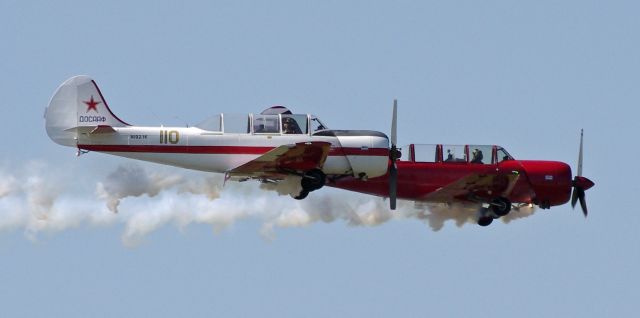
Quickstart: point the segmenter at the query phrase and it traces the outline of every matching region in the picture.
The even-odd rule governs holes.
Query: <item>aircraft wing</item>
[[[505,197],[509,197],[513,189],[520,178],[522,174],[483,174],[473,173],[430,193],[423,198],[424,200],[438,202],[450,202],[454,200],[473,200],[476,198],[489,198],[498,196]]]
[[[238,177],[282,179],[288,175],[310,170],[313,169],[319,169],[323,166],[329,152],[331,144],[327,142],[303,142],[295,144],[283,145],[275,148],[255,159],[226,172],[228,177]]]

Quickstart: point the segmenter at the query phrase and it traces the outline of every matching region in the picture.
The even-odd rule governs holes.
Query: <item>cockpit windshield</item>
[[[514,158],[503,148],[499,146],[497,148],[497,161],[500,162],[508,160],[513,160]]]
[[[311,115],[311,131],[312,133],[317,131],[324,130],[328,129],[328,127],[323,124],[315,115]]]

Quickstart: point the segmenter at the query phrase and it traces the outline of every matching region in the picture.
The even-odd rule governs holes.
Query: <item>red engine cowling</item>
[[[557,205],[561,205],[569,201],[572,187],[572,175],[570,166],[566,163],[555,161],[526,161],[524,160],[519,162],[523,168],[535,194],[534,202],[542,207],[548,207]]]

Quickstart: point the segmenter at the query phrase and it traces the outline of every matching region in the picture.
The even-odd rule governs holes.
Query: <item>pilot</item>
[[[453,154],[451,153],[451,149],[447,149],[447,157],[445,161],[448,162],[449,162],[453,161],[454,157],[453,159]]]
[[[286,134],[302,134],[302,132],[300,128],[295,120],[289,117],[285,117],[282,124],[283,126],[283,133]]]
[[[471,163],[478,163],[482,164],[483,155],[482,151],[476,148],[472,153],[472,159]]]

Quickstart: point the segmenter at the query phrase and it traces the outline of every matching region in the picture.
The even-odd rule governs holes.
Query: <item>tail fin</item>
[[[130,126],[112,113],[107,104],[94,80],[86,76],[81,75],[72,77],[63,83],[56,91],[50,101],[45,114],[45,124],[47,133],[52,140],[59,144],[67,146],[76,146],[79,130],[85,130],[90,128],[79,129],[82,127],[96,127],[100,126],[119,127]]]

